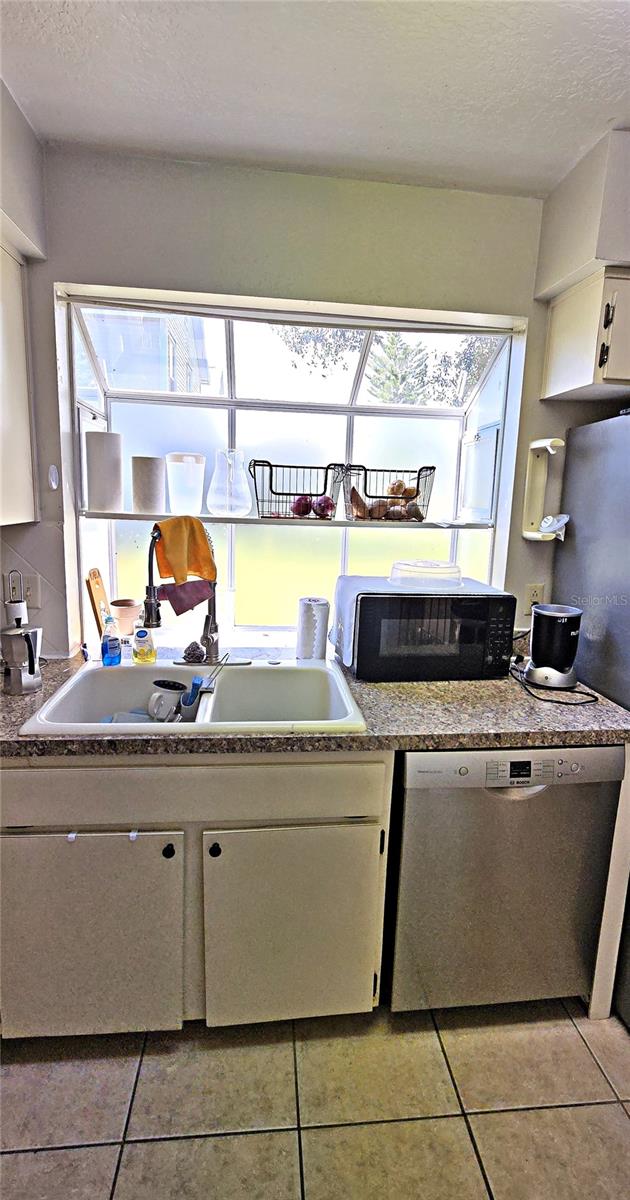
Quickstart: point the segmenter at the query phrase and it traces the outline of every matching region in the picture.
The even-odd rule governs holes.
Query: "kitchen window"
[[[223,636],[244,643],[264,629],[288,632],[295,626],[298,596],[315,593],[332,597],[336,576],[343,572],[387,575],[396,558],[456,560],[467,576],[491,580],[504,426],[513,341],[508,322],[501,328],[310,316],[205,307],[135,305],[75,298],[68,305],[82,493],[79,526],[82,573],[98,565],[110,595],[143,598],[149,536],[156,513],[140,516],[132,513],[131,458],[135,455],[163,456],[174,451],[205,456],[202,519],[207,520],[218,563],[218,595]],[[218,449],[241,449],[246,466],[253,457],[281,464],[359,463],[374,469],[416,470],[428,464],[437,468],[425,523],[348,523],[341,494],[335,520],[302,525],[286,520],[258,521],[254,493],[249,517],[218,521],[207,514],[206,499]],[[83,434],[90,428],[120,432],[124,450],[124,513],[96,514],[88,511],[84,472]],[[163,605],[164,642],[177,620],[177,638],[199,636],[199,612],[175,619]]]

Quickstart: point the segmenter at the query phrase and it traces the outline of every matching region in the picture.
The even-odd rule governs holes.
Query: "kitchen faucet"
[[[160,602],[158,595],[158,589],[154,583],[154,561],[156,544],[161,535],[159,529],[154,529],[151,534],[148,558],[148,583],[146,589],[144,608],[144,627],[152,629],[161,627]],[[216,582],[210,582],[211,594],[208,600],[208,606],[200,642],[204,652],[204,663],[209,664],[217,663],[219,659],[219,633],[216,615]]]

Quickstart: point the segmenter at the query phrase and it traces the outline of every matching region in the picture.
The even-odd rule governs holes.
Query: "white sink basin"
[[[201,698],[196,728],[201,726],[217,732],[363,732],[367,726],[338,666],[321,661],[305,662],[288,661],[275,664],[257,661],[250,666],[224,669],[217,678],[215,692]]]
[[[218,676],[214,693],[202,697],[195,722],[168,723],[155,721],[130,720],[113,724],[107,720],[115,713],[146,708],[156,679],[174,679],[188,684],[195,674],[204,674],[209,669],[197,666],[178,666],[164,660],[152,665],[124,665],[106,668],[98,664],[87,664],[69,680],[22,726],[20,733],[25,735],[108,736],[113,734],[156,735],[191,735],[221,733],[364,732],[366,725],[338,666],[322,662],[255,662],[250,665],[227,665]]]

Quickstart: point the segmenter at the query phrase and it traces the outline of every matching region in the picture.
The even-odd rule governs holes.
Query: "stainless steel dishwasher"
[[[590,994],[624,761],[623,746],[564,749],[408,753],[405,758],[402,840],[394,950],[392,1007],[395,1011]]]

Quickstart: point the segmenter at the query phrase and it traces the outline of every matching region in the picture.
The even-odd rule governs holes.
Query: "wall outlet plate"
[[[526,604],[525,611],[526,615],[531,614],[532,606],[538,604],[545,602],[545,587],[544,583],[535,583],[527,585],[526,596]]]

